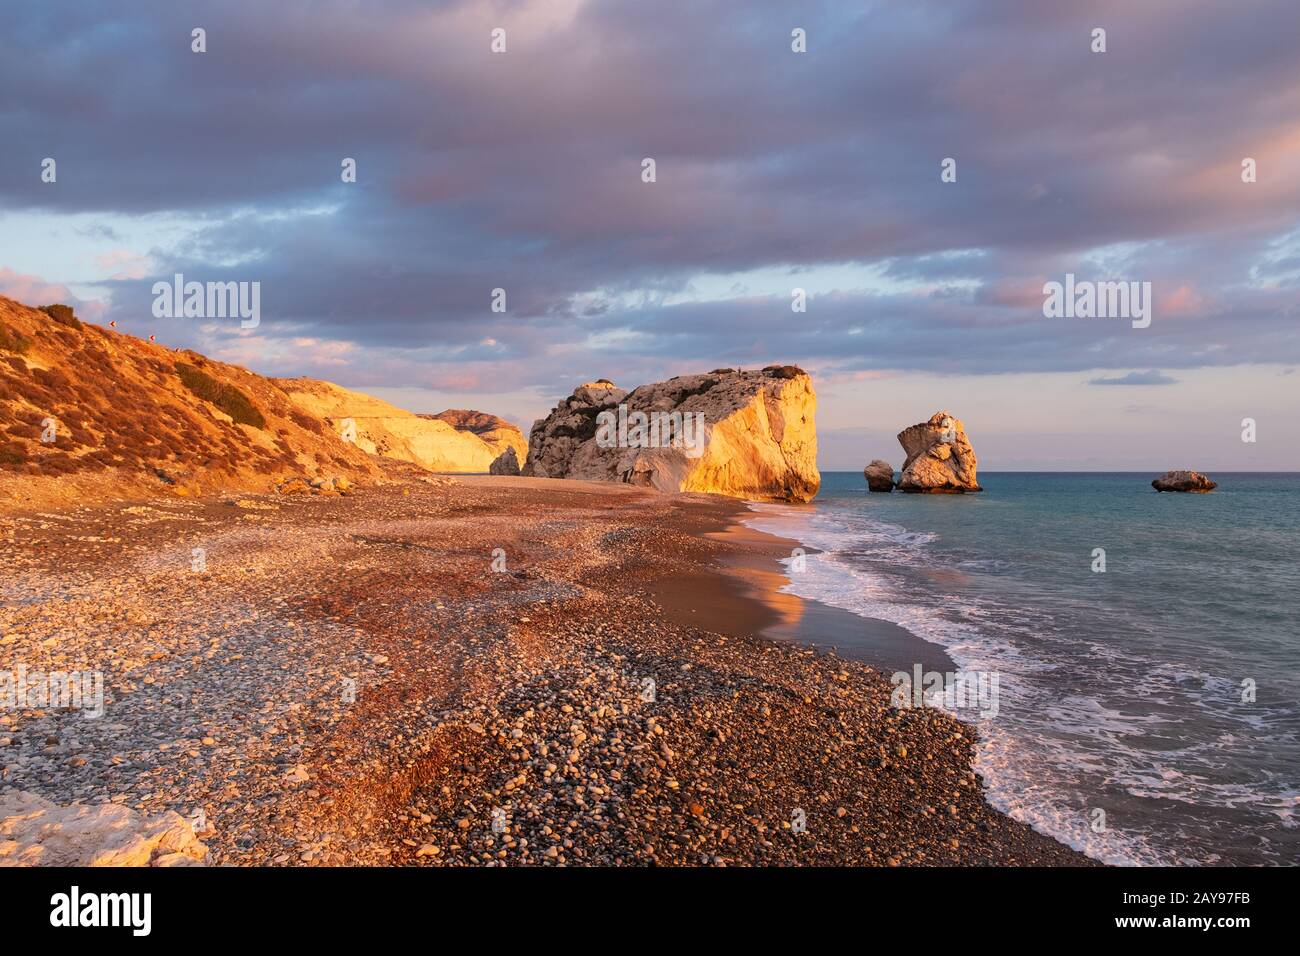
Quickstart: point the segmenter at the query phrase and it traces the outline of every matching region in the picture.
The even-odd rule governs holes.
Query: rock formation
[[[521,472],[517,457],[513,446],[507,446],[504,452],[495,460],[491,464],[489,471],[492,475],[518,476]]]
[[[894,487],[893,470],[892,465],[882,460],[876,459],[864,468],[864,476],[871,492],[892,492]]]
[[[760,371],[716,370],[705,375],[681,376],[626,392],[605,379],[585,383],[532,428],[524,474],[541,477],[620,481],[672,492],[709,492],[750,499],[810,501],[821,485],[816,465],[815,394],[810,376],[794,366],[770,366]]]
[[[964,424],[944,410],[934,414],[928,421],[914,425],[899,433],[897,437],[907,456],[897,486],[900,491],[918,493],[961,493],[982,491],[976,479],[977,459],[964,430]]]
[[[449,409],[434,415],[420,415],[419,417],[439,420],[451,425],[458,430],[475,434],[490,447],[498,459],[508,446],[514,449],[517,461],[521,462],[526,459],[528,444],[521,430],[509,422],[497,416],[475,410]]]
[[[418,415],[375,397],[351,391],[329,382],[300,378],[276,380],[278,384],[301,411],[326,422],[337,436],[354,430],[353,440],[356,446],[367,452],[414,463],[433,471],[460,473],[484,473],[501,452],[471,430],[462,430],[436,417]]]
[[[11,790],[0,796],[0,866],[25,866],[34,865],[88,867],[115,866],[180,866],[203,865],[208,849],[197,839],[192,825],[172,810],[149,818],[128,807],[114,803],[58,805],[30,791]]]
[[[530,433],[529,448],[522,473],[526,476],[561,478],[569,477],[579,448],[595,437],[597,414],[603,409],[616,407],[628,393],[606,380],[602,379],[580,385],[569,398],[559,403],[546,418],[535,422]]]
[[[1200,472],[1185,470],[1174,470],[1165,473],[1151,482],[1153,488],[1158,492],[1207,493],[1217,487],[1217,483]]]
[[[295,477],[279,483],[274,487],[277,493],[283,495],[304,495],[351,496],[353,492],[353,484],[344,476],[332,476],[330,477]]]

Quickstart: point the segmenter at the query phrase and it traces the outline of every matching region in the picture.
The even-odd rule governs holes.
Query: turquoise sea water
[[[822,492],[810,506],[756,505],[752,524],[816,548],[787,590],[865,615],[892,621],[945,648],[960,669],[998,674],[998,713],[989,719],[961,709],[982,731],[978,762],[994,805],[1102,860],[1119,863],[1293,864],[1300,856],[1300,474],[1214,474],[1220,488],[1208,495],[1156,494],[1147,473],[980,473],[984,494],[961,496],[868,494],[861,473],[823,473]],[[1098,547],[1105,551],[1105,572],[1094,571]]]

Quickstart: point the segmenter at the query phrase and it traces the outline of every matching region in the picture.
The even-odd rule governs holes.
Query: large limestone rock
[[[505,450],[491,465],[489,471],[491,475],[519,476],[521,471],[515,451],[513,447],[507,446]]]
[[[1207,493],[1217,487],[1217,483],[1200,472],[1185,470],[1173,470],[1166,473],[1151,482],[1152,486],[1158,492]]]
[[[894,487],[893,468],[889,463],[882,460],[874,460],[864,468],[864,475],[870,491],[887,493],[892,491]]]
[[[492,448],[498,458],[509,448],[513,448],[517,462],[525,461],[527,455],[528,443],[521,430],[511,423],[497,416],[475,410],[449,409],[434,415],[420,415],[421,418],[429,418],[443,421],[460,431],[472,433]]]
[[[961,422],[945,411],[936,412],[928,421],[907,428],[897,436],[907,456],[897,486],[900,491],[918,493],[962,493],[983,491],[976,479],[977,459]]]
[[[816,466],[815,394],[810,376],[794,366],[771,366],[761,371],[716,370],[706,375],[689,375],[639,387],[629,394],[605,379],[584,384],[532,428],[524,475],[628,482],[667,492],[707,492],[760,500],[809,501],[819,489],[820,476]]]
[[[13,790],[0,794],[0,866],[73,866],[78,867],[203,865],[208,848],[198,840],[190,823],[172,810],[149,818],[125,806],[112,803],[59,805],[30,792]]]
[[[569,398],[559,403],[546,418],[535,422],[530,433],[529,447],[522,473],[526,476],[561,478],[579,476],[570,474],[580,448],[595,438],[597,414],[602,410],[615,407],[627,395],[626,391],[618,388],[611,382],[601,379],[580,385]]]
[[[485,473],[501,452],[472,431],[459,429],[446,421],[409,412],[375,397],[348,390],[329,382],[299,378],[276,380],[278,384],[300,410],[324,422],[339,435],[355,428],[355,444],[367,452],[414,463],[433,471],[460,473]]]

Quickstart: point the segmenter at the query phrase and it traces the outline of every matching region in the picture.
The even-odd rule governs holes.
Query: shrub
[[[79,465],[78,460],[65,454],[52,454],[45,457],[40,463],[44,472],[54,475],[65,474],[78,470]]]
[[[182,362],[176,362],[175,367],[182,383],[196,396],[215,405],[231,417],[233,421],[262,429],[266,426],[265,418],[244,393],[233,386],[220,381],[192,366]]]
[[[70,381],[64,373],[57,369],[33,368],[30,375],[44,387],[58,392],[71,385]]]
[[[17,466],[27,462],[27,457],[25,451],[22,446],[15,443],[10,443],[0,447],[0,466]]]
[[[800,367],[791,365],[781,366],[772,365],[764,368],[763,372],[770,377],[785,379],[793,379],[807,374]]]
[[[73,308],[65,304],[52,304],[39,309],[60,324],[76,329],[83,329],[82,323],[75,317]]]
[[[316,419],[311,416],[306,414],[295,408],[289,410],[289,416],[293,422],[302,428],[317,434],[321,434],[325,431],[323,425]]]
[[[26,354],[32,343],[30,339],[19,332],[0,325],[0,349],[20,355]]]

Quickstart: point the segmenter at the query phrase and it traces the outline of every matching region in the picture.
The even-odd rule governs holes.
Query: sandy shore
[[[716,557],[717,569],[725,573],[717,584],[727,594],[726,600],[708,602],[698,612],[707,616],[688,619],[697,625],[724,632],[748,633],[831,651],[847,659],[861,661],[889,674],[896,670],[910,670],[918,662],[928,670],[951,671],[957,668],[944,650],[892,622],[864,618],[836,607],[783,592],[790,578],[783,562],[799,547],[807,554],[818,553],[797,541],[755,530],[744,523],[748,508],[738,503],[729,517],[730,523],[720,531],[705,532],[705,536],[724,545]],[[669,593],[663,597],[669,611],[681,611]],[[753,617],[755,601],[768,613]]]
[[[937,711],[889,709],[889,683],[864,660],[928,661],[935,650],[900,630],[782,594],[776,560],[794,545],[738,525],[741,503],[701,496],[663,497],[625,486],[508,478],[466,478],[444,486],[412,480],[342,498],[244,496],[226,501],[170,500],[0,517],[7,572],[0,587],[0,656],[34,670],[102,670],[106,713],[97,720],[69,710],[0,712],[0,789],[26,790],[61,804],[112,801],[146,812],[202,813],[211,863],[240,865],[453,864],[1089,864],[1081,855],[989,809],[970,765],[973,731]],[[197,547],[207,569],[194,571]]]

